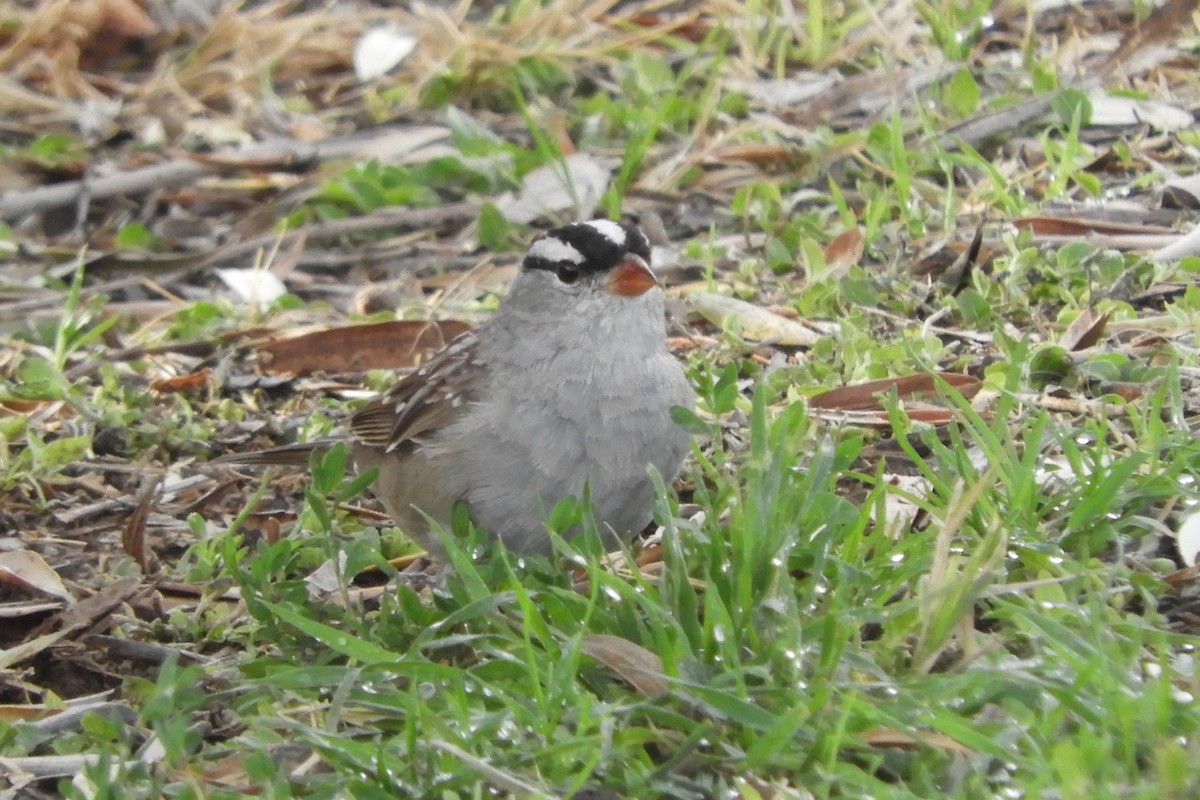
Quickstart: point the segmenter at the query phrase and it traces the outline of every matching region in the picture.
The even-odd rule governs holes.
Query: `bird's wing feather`
[[[408,375],[386,392],[355,413],[349,421],[350,432],[360,443],[389,452],[420,436],[445,425],[457,416],[460,407],[471,400],[471,387],[475,382],[479,368],[475,358],[477,338],[472,330],[458,337],[418,370]]]

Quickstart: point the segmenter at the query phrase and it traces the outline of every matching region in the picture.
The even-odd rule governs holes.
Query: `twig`
[[[188,154],[164,163],[117,172],[100,178],[79,180],[21,190],[0,193],[0,220],[15,220],[27,215],[77,203],[85,193],[90,201],[119,194],[132,194],[186,184],[206,174],[269,165],[303,168],[330,160],[367,157],[396,158],[432,144],[448,134],[446,129],[427,126],[409,127],[394,126],[352,136],[315,143],[288,141],[273,141],[215,154]]]

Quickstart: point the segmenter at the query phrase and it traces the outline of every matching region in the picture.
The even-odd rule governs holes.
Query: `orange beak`
[[[611,271],[607,283],[607,289],[612,294],[625,297],[632,297],[639,296],[657,285],[656,278],[646,263],[641,257],[634,254],[629,254]]]

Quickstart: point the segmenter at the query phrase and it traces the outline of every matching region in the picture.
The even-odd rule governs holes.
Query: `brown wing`
[[[471,386],[480,367],[475,359],[477,339],[472,330],[458,337],[418,370],[406,376],[389,390],[373,400],[350,418],[349,427],[351,434],[363,444],[390,452],[423,434],[443,426],[455,417],[463,405],[471,401]]]

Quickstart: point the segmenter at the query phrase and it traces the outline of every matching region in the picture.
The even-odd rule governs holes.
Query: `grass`
[[[331,129],[398,117],[449,120],[452,149],[420,164],[339,164],[305,176],[308,192],[261,201],[272,220],[298,226],[393,206],[430,207],[467,197],[484,201],[476,230],[422,231],[410,240],[518,251],[534,229],[504,220],[493,203],[535,168],[559,163],[572,150],[617,156],[603,211],[658,209],[707,288],[822,324],[823,338],[807,351],[747,340],[737,321],[688,323],[697,343],[685,357],[700,403],[677,420],[697,436],[681,482],[658,489],[661,554],[644,563],[604,558],[595,539],[558,540],[555,559],[520,559],[486,544],[462,518],[448,537],[452,567],[437,590],[397,577],[389,558],[412,552],[401,532],[360,511],[365,484],[337,450],[311,466],[309,480],[227,484],[202,498],[162,495],[150,540],[163,578],[202,586],[202,598],[146,612],[134,603],[88,623],[167,654],[150,667],[103,654],[100,682],[133,716],[90,715],[63,733],[0,713],[0,759],[86,754],[89,764],[61,780],[8,777],[11,786],[71,797],[318,797],[1023,798],[1183,800],[1200,792],[1194,587],[1170,535],[1197,497],[1194,263],[1158,264],[1088,238],[1054,243],[1006,225],[1052,201],[1096,202],[1197,169],[1188,133],[1097,130],[1081,93],[1063,92],[1053,114],[1018,132],[1038,157],[1018,158],[992,141],[969,145],[941,136],[953,123],[1069,82],[1052,40],[1032,27],[987,22],[988,4],[782,4],[699,2],[678,18],[646,5],[637,19],[611,4],[515,2],[391,14],[429,40],[395,81],[347,91],[348,46],[363,24],[316,12],[288,16],[271,6],[222,15],[219,29],[160,59],[179,79],[160,85],[261,135],[254,117],[237,118],[234,87],[203,82],[203,74],[256,74],[285,108]],[[313,381],[231,388],[247,360],[226,337],[245,313],[204,284],[182,283],[197,300],[141,323],[107,309],[85,256],[67,283],[2,274],[6,299],[49,288],[60,305],[54,313],[8,326],[0,374],[0,516],[15,543],[74,575],[81,595],[141,570],[119,541],[134,490],[103,468],[184,474],[251,426],[322,433],[345,411],[340,387]],[[943,386],[934,401],[952,412],[949,424],[922,423],[909,397],[885,393],[874,424],[831,420],[805,399],[835,386],[940,369],[979,377],[982,390],[968,399]],[[903,66],[945,66],[944,79],[875,104],[866,89],[800,121],[749,96],[737,80],[805,77],[811,67],[889,87]],[[85,228],[90,245],[150,256],[186,248],[164,233],[160,210],[103,205]],[[0,640],[2,702],[55,711],[68,696],[44,657],[8,663],[40,618]],[[118,154],[120,142],[87,142],[69,130],[5,136],[0,165],[43,170]],[[1160,65],[1114,88],[1195,98],[1194,82]],[[289,295],[262,313],[280,327],[299,314],[342,318],[316,290],[317,303]],[[827,265],[825,245],[851,227],[863,231],[864,256],[849,267]],[[91,527],[54,521],[98,496],[113,499],[122,512]],[[1066,327],[1086,312],[1107,316],[1094,347],[1065,344]],[[47,233],[15,225],[0,232],[16,266]],[[983,221],[984,253],[953,281],[941,277]],[[205,367],[219,373],[192,391],[150,391],[151,383]],[[49,97],[88,78],[62,62],[40,87]],[[124,87],[144,114],[156,87],[149,75]],[[586,509],[570,502],[554,510],[550,527],[568,528]],[[463,304],[448,292],[449,311],[493,305],[482,289]],[[36,10],[23,10],[8,30],[40,31]],[[212,201],[216,215],[236,228],[239,205]],[[708,199],[691,223],[679,208]],[[429,312],[410,296],[403,314]]]

